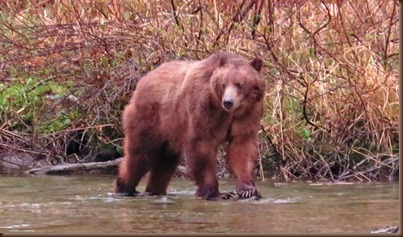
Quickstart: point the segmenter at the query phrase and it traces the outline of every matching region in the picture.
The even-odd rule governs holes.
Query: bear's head
[[[214,71],[211,79],[211,83],[217,100],[219,100],[223,109],[228,112],[245,111],[251,108],[263,99],[265,91],[265,85],[262,79],[261,73],[263,62],[260,58],[256,58],[251,61],[248,61],[238,56],[230,54],[223,54],[221,58],[218,62],[216,70]]]

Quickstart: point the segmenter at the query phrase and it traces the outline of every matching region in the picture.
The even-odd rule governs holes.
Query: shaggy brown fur
[[[174,61],[163,64],[143,77],[139,82],[130,102],[124,110],[123,119],[125,136],[124,145],[125,157],[120,166],[119,174],[115,184],[115,192],[133,196],[137,193],[136,187],[143,176],[149,171],[149,178],[146,188],[146,192],[152,195],[161,195],[166,194],[167,187],[182,155],[185,155],[188,165],[198,187],[196,195],[205,199],[215,199],[222,196],[219,191],[216,173],[216,155],[219,145],[228,140],[227,160],[231,170],[237,179],[236,191],[240,197],[246,198],[260,195],[253,181],[252,173],[255,163],[258,158],[257,133],[260,128],[260,121],[263,111],[263,99],[265,86],[261,78],[260,72],[262,65],[262,60],[258,58],[248,61],[236,55],[228,53],[218,53],[200,61]]]

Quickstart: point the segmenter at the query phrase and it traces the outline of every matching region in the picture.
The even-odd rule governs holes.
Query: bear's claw
[[[237,194],[234,192],[221,192],[219,196],[219,199],[226,200],[234,199],[237,198]]]
[[[260,193],[257,189],[244,189],[242,190],[241,190],[237,192],[238,196],[239,199],[243,199],[252,198],[252,197],[258,199],[262,198],[261,194]]]

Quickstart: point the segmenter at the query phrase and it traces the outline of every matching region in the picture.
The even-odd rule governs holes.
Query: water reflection
[[[194,197],[195,188],[189,180],[175,180],[171,183],[168,196],[146,197],[126,197],[115,195],[112,191],[114,176],[39,176],[37,177],[1,177],[0,188],[0,232],[31,232],[40,233],[44,232],[83,233],[99,232],[106,233],[271,233],[368,233],[372,230],[385,226],[398,225],[399,219],[399,191],[398,184],[381,184],[317,185],[298,183],[275,185],[271,183],[257,183],[264,198],[259,200],[217,201],[205,201]],[[233,191],[233,181],[221,181],[221,190]]]

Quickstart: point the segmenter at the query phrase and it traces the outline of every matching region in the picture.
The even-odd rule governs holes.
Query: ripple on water
[[[174,204],[176,203],[173,199],[172,201],[172,197],[167,196],[163,196],[154,201],[155,204]]]
[[[171,191],[170,189],[168,196],[169,194],[176,195],[185,195],[190,196],[191,194],[191,196],[195,195],[196,191],[195,193],[195,190],[180,190],[172,189]]]
[[[37,203],[24,203],[6,204],[1,205],[6,208],[16,208],[20,207],[25,208],[30,208],[35,209],[52,206],[55,205],[70,205],[73,203],[65,201],[67,202],[55,202]]]
[[[0,228],[7,229],[13,229],[24,228],[30,226],[29,224],[13,224],[15,225],[1,226],[0,227]]]
[[[85,196],[77,195],[74,197],[69,199],[75,201],[80,201],[84,202],[89,201],[101,201],[107,203],[118,201],[121,201],[121,199],[117,198],[116,194],[112,193],[107,193],[107,195],[99,194],[96,196]]]
[[[302,202],[302,199],[298,197],[292,197],[288,198],[280,198],[282,199],[274,198],[262,198],[258,200],[257,200],[253,198],[238,200],[240,202],[246,202],[254,204],[283,204],[294,203],[298,203]]]

